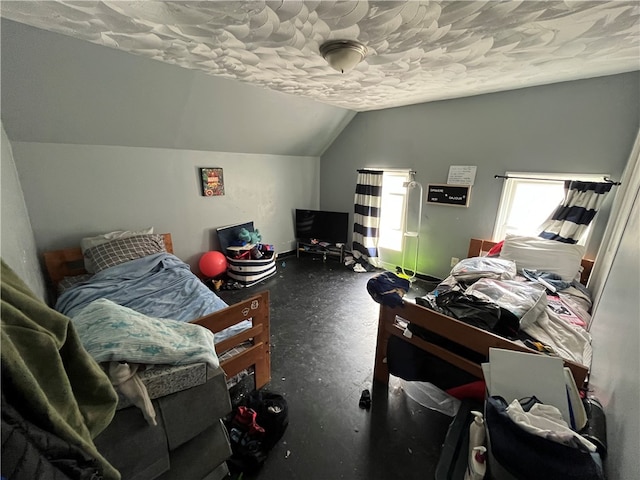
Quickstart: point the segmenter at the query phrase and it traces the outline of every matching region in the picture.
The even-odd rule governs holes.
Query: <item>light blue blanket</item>
[[[159,253],[134,260],[106,269],[94,275],[88,281],[77,284],[62,293],[56,302],[55,309],[68,316],[73,318],[85,307],[94,301],[103,298],[151,317],[184,321],[190,321],[229,306],[206,286],[190,271],[190,267],[174,255],[166,253]],[[251,326],[251,321],[245,321],[215,335],[215,341],[219,342]]]
[[[213,368],[218,368],[219,364],[214,345],[214,336],[212,332],[198,325],[147,316],[128,308],[123,307],[105,299],[100,299],[91,303],[79,311],[72,319],[82,343],[89,354],[98,362],[125,361],[129,363],[178,365],[205,362]]]

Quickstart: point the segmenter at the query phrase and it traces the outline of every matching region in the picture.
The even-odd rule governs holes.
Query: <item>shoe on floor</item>
[[[370,393],[368,389],[364,389],[366,390],[363,390],[359,401],[359,407],[362,409],[369,409],[371,405],[371,398]]]

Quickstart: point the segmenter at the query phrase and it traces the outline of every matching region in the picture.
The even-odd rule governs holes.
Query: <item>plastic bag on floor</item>
[[[461,401],[453,397],[429,382],[407,381],[400,379],[400,386],[409,397],[421,405],[454,418],[460,407]]]

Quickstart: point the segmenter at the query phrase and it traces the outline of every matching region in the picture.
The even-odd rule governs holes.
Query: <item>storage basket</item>
[[[239,247],[232,244],[238,239],[238,235],[241,229],[244,228],[250,231],[255,231],[253,222],[248,222],[217,229],[218,238],[222,251],[225,252],[228,264],[227,273],[228,277],[247,287],[255,284],[275,274],[276,270],[276,255],[275,251],[263,252],[264,256],[260,259],[240,258],[235,258],[234,253],[248,252],[255,246],[249,244]]]
[[[228,267],[227,274],[230,278],[240,283],[245,286],[250,286],[263,280],[275,274],[276,270],[276,256],[275,252],[265,252],[263,258],[259,259],[238,259],[227,256]]]

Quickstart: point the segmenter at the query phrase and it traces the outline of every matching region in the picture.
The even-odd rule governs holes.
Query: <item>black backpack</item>
[[[263,446],[266,451],[271,450],[283,435],[288,425],[288,407],[286,399],[282,395],[268,391],[261,391],[257,390],[249,394],[246,400],[246,406],[254,410],[257,414],[257,423],[266,431],[263,440]]]
[[[260,469],[267,457],[269,452],[283,435],[288,425],[288,408],[287,401],[282,395],[264,390],[251,392],[241,404],[234,408],[225,423],[229,432],[230,441],[233,454],[228,463],[231,468],[243,472],[255,472]]]

